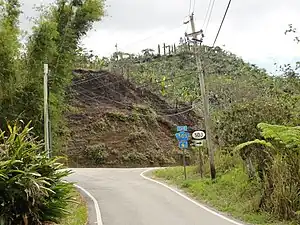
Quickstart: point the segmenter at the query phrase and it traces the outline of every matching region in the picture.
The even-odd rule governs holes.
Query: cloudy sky
[[[300,30],[300,0],[232,0],[230,8],[218,39],[216,45],[221,46],[246,60],[272,71],[274,68],[273,63],[290,63],[300,60],[300,46],[293,42],[291,34],[287,36],[283,33],[291,22]],[[183,21],[187,18],[189,11],[190,0],[106,0],[107,9],[106,10],[108,15],[100,22],[95,25],[93,30],[84,38],[83,42],[85,46],[101,56],[110,56],[115,50],[115,44],[118,43],[118,49],[122,51],[136,53],[145,48],[150,48],[157,49],[157,44],[168,43],[179,43],[179,38],[183,35],[185,31],[190,31],[189,25],[183,25]],[[208,45],[212,45],[227,5],[228,0],[215,0],[213,11],[205,33],[204,44]],[[192,0],[192,9],[195,4],[194,10],[196,22],[196,29],[206,28],[204,21],[210,0]],[[27,30],[30,25],[26,17],[38,15],[32,9],[34,4],[48,3],[54,0],[23,0],[23,6],[22,27]]]

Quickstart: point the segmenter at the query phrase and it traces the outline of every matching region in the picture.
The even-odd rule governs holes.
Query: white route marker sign
[[[192,134],[193,139],[200,140],[204,139],[206,135],[204,131],[194,131]]]

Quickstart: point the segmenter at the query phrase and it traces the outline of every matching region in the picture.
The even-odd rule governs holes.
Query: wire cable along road
[[[84,196],[87,193],[92,196],[98,202],[88,201],[90,210],[94,208],[90,213],[89,224],[97,225],[97,216],[101,215],[102,219],[98,221],[98,225],[191,225],[243,225],[226,217],[188,198],[180,192],[161,183],[153,180],[147,177],[144,172],[149,171],[146,169],[107,169],[91,168],[89,169],[72,169],[76,172],[69,177],[69,181],[76,182],[85,191]],[[95,209],[95,205],[99,205],[100,209]]]

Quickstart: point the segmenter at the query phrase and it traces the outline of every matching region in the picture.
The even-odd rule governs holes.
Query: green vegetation
[[[69,175],[70,171],[64,169],[63,165],[57,162],[60,158],[56,157],[49,159],[46,152],[44,151],[43,144],[34,137],[32,133],[32,128],[27,125],[22,129],[20,125],[16,123],[12,126],[8,125],[9,132],[0,132],[0,190],[1,194],[0,199],[0,220],[1,224],[27,224],[38,225],[45,221],[59,222],[67,213],[66,209],[71,199],[70,195],[73,185],[69,183],[64,183],[63,178]]]
[[[72,193],[73,199],[74,197],[75,202],[71,202],[68,206],[67,209],[69,213],[59,224],[62,225],[83,225],[87,224],[88,216],[88,211],[87,206],[85,201],[79,193],[74,189]]]
[[[79,0],[75,1],[57,0],[52,4],[41,9],[41,15],[35,22],[32,34],[28,36],[25,45],[21,45],[20,38],[22,32],[19,27],[20,5],[19,0],[0,0],[0,7],[0,133],[0,224],[8,225],[15,224],[33,225],[48,222],[59,223],[68,213],[69,204],[72,200],[73,185],[63,182],[63,178],[69,175],[70,171],[60,170],[64,168],[62,164],[58,163],[62,158],[54,157],[49,159],[43,149],[43,64],[47,63],[51,72],[49,76],[49,95],[51,124],[54,155],[62,154],[68,129],[66,128],[64,114],[69,108],[66,103],[68,99],[67,88],[71,83],[73,76],[72,72],[81,50],[79,46],[81,39],[91,28],[94,22],[100,20],[104,13],[104,4],[102,0]],[[84,208],[78,208],[78,213],[85,212],[80,218],[85,221],[86,213]],[[28,125],[22,127],[20,123],[12,122],[22,120]],[[35,129],[29,127],[29,121]],[[70,220],[67,224],[73,224]]]
[[[219,173],[218,177],[214,182],[210,179],[208,173],[205,178],[200,178],[197,167],[187,167],[188,175],[187,174],[188,179],[184,181],[183,171],[183,167],[176,167],[154,171],[154,178],[166,180],[171,185],[175,185],[184,190],[192,197],[198,200],[202,203],[212,207],[233,217],[242,220],[251,224],[262,225],[295,225],[298,223],[279,221],[277,220],[271,215],[266,212],[258,212],[254,206],[258,205],[260,195],[259,184],[254,182],[248,182],[248,176],[244,173],[242,165],[234,165],[237,166],[226,173]]]
[[[62,152],[63,141],[67,134],[67,130],[63,114],[69,109],[66,105],[68,99],[67,94],[67,88],[71,83],[73,76],[72,71],[82,50],[79,45],[82,38],[91,28],[94,22],[100,20],[104,13],[104,4],[102,0],[84,0],[74,1],[58,0],[53,4],[41,9],[41,17],[37,19],[33,28],[33,33],[27,39],[26,43],[21,52],[21,44],[18,39],[20,34],[18,19],[20,14],[20,5],[18,0],[11,1],[5,0],[0,2],[0,44],[6,48],[1,48],[0,53],[0,81],[1,85],[0,90],[0,125],[3,130],[7,121],[11,121],[18,117],[23,119],[27,122],[31,121],[35,128],[35,132],[39,137],[43,138],[43,64],[48,62],[50,73],[49,78],[50,114],[52,133],[53,146],[56,153]]]
[[[0,222],[6,224],[39,224],[46,221],[58,222],[66,215],[71,197],[72,185],[61,182],[70,172],[57,172],[63,166],[56,161],[60,158],[48,159],[42,149],[43,129],[43,64],[48,62],[50,71],[49,79],[50,115],[54,155],[65,155],[65,142],[71,133],[92,131],[93,139],[86,136],[73,146],[80,146],[77,152],[71,149],[68,153],[71,160],[78,159],[85,164],[122,166],[127,165],[163,165],[176,163],[178,154],[175,148],[172,126],[177,123],[190,123],[195,126],[201,126],[190,118],[203,117],[199,100],[201,96],[197,80],[195,58],[185,42],[178,46],[175,54],[167,55],[154,55],[152,49],[144,49],[141,56],[117,52],[109,59],[105,58],[101,59],[80,46],[80,41],[91,28],[94,22],[101,20],[104,14],[104,0],[57,0],[52,4],[41,9],[41,15],[35,22],[32,33],[23,47],[20,41],[21,31],[19,27],[20,5],[19,0],[1,0],[0,5],[0,98],[0,192],[5,194],[0,197]],[[204,151],[206,178],[200,179],[198,173],[200,168],[194,167],[189,169],[189,180],[184,182],[178,169],[165,170],[156,172],[156,176],[170,180],[188,190],[197,197],[239,218],[258,224],[265,224],[272,219],[285,220],[300,222],[300,176],[299,172],[300,158],[299,154],[300,92],[299,63],[294,67],[290,64],[279,67],[280,76],[271,76],[265,71],[218,47],[213,48],[202,45],[201,50],[210,105],[214,148],[217,155],[217,166],[218,178],[213,182],[207,178],[208,156]],[[113,72],[121,71],[126,79],[120,80],[123,93],[127,93],[126,102],[131,103],[133,109],[131,114],[127,115],[127,108],[122,110],[112,104],[115,111],[100,113],[98,121],[88,116],[77,117],[76,127],[68,126],[64,115],[70,112],[79,114],[86,112],[81,108],[67,105],[72,96],[70,85],[74,77],[72,70],[77,67],[94,68],[107,68],[109,64]],[[194,106],[194,115],[163,117],[171,111],[182,111],[177,107],[183,102],[188,107]],[[32,120],[33,130],[27,125],[22,130],[16,122],[13,126],[6,126],[7,122],[16,121],[23,119],[25,124]],[[290,24],[285,34],[293,34],[295,42],[300,43],[296,29]],[[188,155],[190,163],[194,162],[193,153]],[[78,215],[84,209],[78,205]],[[143,86],[151,90],[144,93]],[[86,119],[82,125],[79,119]],[[121,94],[117,93],[122,102]]]
[[[298,192],[299,188],[299,169],[300,131],[300,127],[288,127],[261,123],[257,126],[262,130],[261,134],[264,140],[257,139],[238,145],[230,155],[222,152],[218,152],[216,161],[219,174],[217,179],[213,181],[209,178],[208,171],[208,163],[203,167],[206,177],[201,179],[199,173],[199,167],[192,167],[188,169],[188,180],[184,180],[182,168],[173,168],[155,171],[154,175],[159,178],[162,178],[183,188],[199,200],[204,201],[222,211],[230,214],[235,217],[246,221],[253,224],[279,224],[278,220],[290,221],[290,223],[286,222],[282,222],[282,224],[298,224],[300,220],[299,215],[300,198]]]
[[[236,149],[245,161],[247,165],[249,177],[252,180],[257,178],[262,186],[262,193],[259,204],[260,208],[270,212],[280,218],[289,219],[296,219],[299,223],[300,219],[299,213],[300,209],[299,183],[300,177],[300,170],[299,172],[300,159],[299,155],[300,149],[300,127],[291,127],[272,125],[262,123],[257,126],[263,131],[261,133],[264,140],[257,140],[248,142],[238,145]]]
[[[279,66],[279,76],[271,76],[265,71],[253,65],[218,47],[212,48],[203,45],[201,49],[209,98],[213,132],[213,141],[216,154],[221,158],[217,162],[218,179],[213,183],[206,178],[201,180],[197,172],[200,168],[190,170],[190,180],[184,182],[181,172],[176,169],[157,171],[156,176],[168,179],[186,188],[193,194],[202,200],[206,200],[223,211],[230,212],[235,216],[256,224],[267,224],[274,220],[273,224],[278,224],[277,220],[292,221],[299,224],[300,201],[299,196],[300,185],[299,166],[299,140],[300,110],[300,85],[299,64]],[[111,60],[115,71],[127,71],[126,76],[139,85],[148,85],[154,92],[162,94],[171,104],[176,106],[179,101],[190,102],[194,103],[199,114],[202,115],[201,106],[197,106],[196,100],[200,98],[200,91],[197,84],[196,68],[194,55],[187,51],[186,43],[179,46],[175,54],[156,56],[152,54],[133,56],[116,61],[116,57],[124,53],[117,53]],[[297,33],[296,29],[290,26],[286,34],[290,32]],[[204,153],[207,168],[208,155]],[[299,39],[296,34],[295,41],[299,44]]]

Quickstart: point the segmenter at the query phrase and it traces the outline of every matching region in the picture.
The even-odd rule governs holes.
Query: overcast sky
[[[300,59],[300,44],[298,45],[292,41],[293,37],[290,35],[287,36],[283,33],[291,22],[300,30],[300,0],[232,0],[232,2],[216,45],[221,46],[246,60],[268,69],[270,71],[274,69],[273,63],[290,63]],[[108,56],[115,51],[115,44],[118,43],[118,48],[122,51],[135,53],[140,51],[145,48],[152,48],[157,49],[157,44],[168,43],[174,43],[178,44],[180,38],[186,30],[190,32],[188,25],[183,25],[183,22],[187,16],[189,11],[189,4],[190,0],[106,0],[108,17],[107,15],[100,23],[95,24],[94,28],[83,41],[85,46],[101,56]],[[205,33],[204,44],[208,45],[212,45],[214,39],[226,8],[228,0],[215,0],[211,18]],[[195,9],[196,29],[200,30],[203,26],[205,17],[210,0],[195,0]],[[37,15],[32,8],[34,4],[48,3],[54,0],[23,0],[23,10],[25,15],[22,16],[22,27],[27,30],[30,25],[25,16],[35,16]]]

